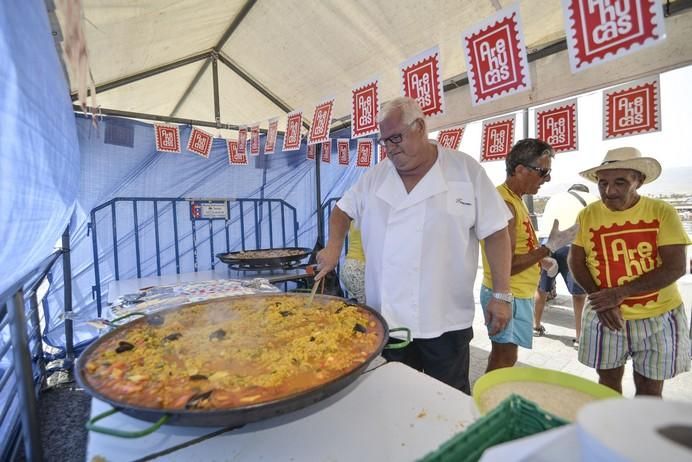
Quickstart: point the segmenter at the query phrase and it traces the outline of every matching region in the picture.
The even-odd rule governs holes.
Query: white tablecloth
[[[207,439],[202,439],[220,429],[214,428],[164,426],[151,435],[137,439],[124,439],[91,432],[87,450],[87,461],[98,455],[110,461],[129,461],[138,459],[176,461],[355,461],[406,461],[419,459],[468,426],[474,419],[471,397],[401,363],[388,363],[362,375],[351,385],[329,398],[301,410],[225,432]],[[138,430],[146,428],[151,424],[118,413],[99,422],[99,425],[126,430]],[[97,400],[92,401],[92,417],[109,409],[109,405]]]

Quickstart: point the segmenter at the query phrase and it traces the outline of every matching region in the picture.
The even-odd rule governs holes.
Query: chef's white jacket
[[[384,160],[368,171],[337,203],[338,207],[354,220],[360,228],[366,263],[365,276],[366,303],[381,312],[391,327],[408,327],[414,338],[435,338],[448,331],[471,327],[475,310],[473,288],[478,266],[479,241],[506,226],[511,214],[480,164],[468,155],[438,146],[438,159],[410,193],[406,192],[402,180],[390,160]]]

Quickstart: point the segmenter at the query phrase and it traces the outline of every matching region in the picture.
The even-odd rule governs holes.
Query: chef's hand
[[[545,246],[552,252],[554,252],[568,244],[572,243],[578,231],[579,225],[575,224],[568,228],[562,231],[559,230],[559,223],[557,219],[555,219],[549,236]]]
[[[338,249],[333,249],[328,246],[319,251],[316,257],[318,272],[314,279],[315,281],[319,281],[331,271],[335,269],[338,263],[341,251]]]
[[[622,287],[615,287],[611,288],[605,288],[589,294],[588,299],[592,309],[598,312],[602,312],[610,310],[618,309],[626,297],[623,293]]]
[[[600,312],[597,312],[598,317],[600,322],[604,325],[611,330],[615,331],[622,330],[624,322],[621,312],[619,308]]]
[[[511,303],[509,303],[492,297],[488,303],[485,313],[486,326],[488,326],[489,335],[495,335],[501,332],[506,326],[512,316]]]

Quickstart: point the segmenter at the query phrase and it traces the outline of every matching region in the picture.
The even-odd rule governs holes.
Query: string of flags
[[[561,0],[565,22],[570,68],[573,73],[616,59],[657,43],[665,39],[662,5],[659,0]],[[516,3],[462,32],[461,43],[466,63],[472,105],[479,105],[531,89],[531,81],[518,3]],[[659,76],[654,76],[618,86],[603,92],[603,140],[661,130]],[[357,139],[355,166],[371,167],[376,144],[370,135],[378,134],[379,78],[372,78],[357,85],[352,89],[351,118],[351,138],[336,139],[338,165],[350,165],[350,139]],[[439,46],[435,46],[412,57],[400,64],[401,94],[416,99],[426,117],[433,117],[446,113]],[[535,109],[536,136],[552,145],[557,153],[578,150],[577,99],[571,99]],[[509,115],[483,121],[480,161],[503,160],[514,143],[515,115]],[[329,136],[335,98],[326,98],[314,108],[311,125],[306,137],[308,159],[315,160],[316,146],[321,145],[321,162],[331,163],[332,141]],[[237,140],[227,140],[229,165],[248,165],[248,156],[260,156],[260,123],[239,127]],[[156,149],[161,152],[181,153],[180,127],[171,124],[155,124]],[[302,142],[301,131],[303,111],[297,110],[288,114],[281,151],[299,151]],[[214,135],[193,126],[186,147],[188,151],[208,159]],[[440,131],[437,139],[439,145],[455,150],[459,148],[466,127],[462,125]],[[278,117],[269,119],[264,148],[264,155],[275,154],[277,147]],[[386,157],[386,150],[378,144],[380,161]]]

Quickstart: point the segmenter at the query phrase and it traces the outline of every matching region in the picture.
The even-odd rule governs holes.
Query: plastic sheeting
[[[0,122],[0,234],[2,241],[0,248],[0,293],[5,292],[49,255],[69,222],[79,185],[79,156],[75,125],[68,89],[52,37],[45,5],[42,0],[28,0],[20,2],[0,2]]]
[[[153,124],[131,120],[108,117],[101,119],[96,127],[85,117],[77,116],[76,121],[81,154],[80,189],[71,237],[71,255],[76,344],[96,335],[86,322],[97,315],[92,287],[95,283],[91,236],[88,226],[92,209],[114,198],[134,197],[229,198],[253,198],[282,199],[297,209],[298,246],[313,248],[317,239],[315,161],[306,159],[306,146],[303,141],[301,150],[249,157],[249,166],[229,165],[225,139],[215,138],[209,159],[185,151],[191,127],[181,126],[181,154],[156,152]],[[354,167],[356,140],[351,141],[351,166],[337,165],[336,142],[332,142],[332,163],[320,163],[322,202],[341,195],[367,169]],[[132,219],[126,216],[130,205],[117,212],[118,270],[120,280],[137,278]],[[101,287],[104,302],[107,296],[108,283],[115,279],[111,213],[96,214]],[[60,315],[62,304],[61,269],[59,265],[53,273],[54,289],[49,296],[48,305],[52,314],[49,324],[49,342],[54,345],[64,345],[64,334]],[[153,243],[153,227],[151,223],[151,210],[143,206],[138,208],[138,223],[142,225],[138,238],[141,253],[151,256],[141,266],[141,277],[156,275],[155,259],[151,258]],[[107,143],[106,129],[110,123],[132,136],[122,136],[121,145]],[[159,221],[160,242],[172,242],[173,226],[164,218]],[[189,213],[182,207],[178,213],[178,224],[189,226]],[[162,265],[162,274],[175,274],[176,268],[169,258]],[[210,270],[211,258],[198,258],[199,271]],[[182,258],[180,272],[194,271],[190,258]],[[240,250],[240,236],[232,234],[229,251]],[[350,136],[347,129],[339,133],[331,133],[332,138]],[[254,236],[253,221],[246,223],[246,232]],[[225,251],[225,241],[222,247],[215,243],[215,251]],[[283,145],[280,135],[276,147]],[[254,248],[254,239],[246,248]],[[264,135],[260,152],[264,151]],[[180,250],[190,253],[189,248]]]

